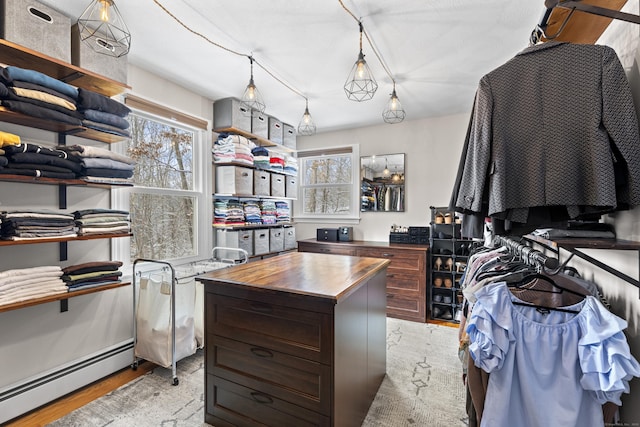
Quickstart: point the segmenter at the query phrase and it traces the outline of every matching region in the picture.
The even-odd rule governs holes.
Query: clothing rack
[[[171,294],[170,298],[171,314],[171,355],[172,383],[174,386],[179,384],[176,365],[176,336],[175,325],[176,303],[175,299],[176,291],[176,284],[180,280],[194,277],[205,272],[200,270],[191,274],[178,276],[176,274],[176,269],[182,269],[199,265],[206,267],[205,271],[211,271],[228,267],[240,263],[240,264],[248,262],[248,253],[244,249],[238,248],[214,247],[212,251],[212,255],[210,259],[205,261],[201,261],[180,265],[174,267],[170,262],[162,260],[139,258],[133,262],[133,335],[134,350],[133,361],[131,368],[136,371],[138,364],[138,359],[135,354],[135,346],[137,342],[137,312],[136,289],[136,281],[140,279],[143,273],[135,270],[139,264],[143,263],[160,265],[162,267],[144,271],[144,274],[151,274],[160,272],[164,273],[171,272]],[[232,259],[217,259],[215,254],[219,251],[231,251],[239,252],[242,256],[241,262],[237,262]]]
[[[640,16],[598,6],[585,3],[579,0],[545,0],[545,9],[540,21],[533,30],[530,37],[530,42],[534,44],[544,39],[551,40],[558,37],[576,10],[596,15],[638,24],[640,24]],[[556,7],[568,9],[570,11],[559,27],[555,34],[551,35],[547,34],[546,32],[552,12]]]
[[[494,246],[504,246],[514,255],[516,255],[528,264],[543,267],[550,269],[557,269],[559,266],[559,262],[557,258],[550,257],[537,250],[514,239],[504,236],[495,236],[493,242]]]

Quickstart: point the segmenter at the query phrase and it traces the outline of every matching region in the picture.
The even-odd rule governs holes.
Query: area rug
[[[457,357],[457,329],[445,326],[412,322],[391,318],[387,318],[387,374],[363,424],[364,427],[451,427],[466,426],[465,393],[461,378],[461,364]],[[156,427],[197,427],[208,426],[204,422],[204,364],[203,353],[200,349],[196,354],[179,361],[177,365],[178,386],[171,385],[171,370],[159,367],[110,393],[48,425],[55,427]]]

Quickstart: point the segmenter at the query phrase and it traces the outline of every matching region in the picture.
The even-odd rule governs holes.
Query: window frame
[[[350,145],[345,145],[321,148],[313,148],[296,151],[299,164],[299,180],[297,201],[294,205],[294,221],[302,223],[339,223],[356,224],[360,221],[359,199],[360,195],[359,174],[359,144],[352,144]],[[342,214],[311,214],[303,212],[304,206],[304,189],[313,187],[305,185],[305,172],[303,169],[305,160],[311,158],[320,158],[333,155],[339,155],[341,154],[349,154],[351,158],[352,168],[352,181],[350,187],[350,195],[349,212]]]
[[[183,264],[211,258],[209,247],[211,247],[213,234],[210,219],[214,213],[209,195],[211,191],[211,180],[206,178],[211,172],[210,166],[212,159],[211,150],[206,148],[211,146],[211,132],[180,120],[170,119],[165,115],[156,114],[130,106],[131,114],[171,126],[178,127],[194,133],[192,158],[193,190],[155,188],[136,185],[128,187],[112,187],[111,196],[111,204],[114,209],[120,209],[130,211],[130,196],[135,193],[144,194],[193,197],[195,202],[194,217],[194,254],[190,256],[161,260],[177,264]],[[133,264],[131,260],[130,239],[114,239],[112,246],[112,257],[123,262],[123,269],[130,270]],[[126,144],[120,143],[111,146],[114,151],[126,155]]]

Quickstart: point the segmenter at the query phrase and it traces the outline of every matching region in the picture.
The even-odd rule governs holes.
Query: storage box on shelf
[[[267,115],[256,110],[251,110],[251,132],[255,135],[264,139],[268,139],[268,117]]]
[[[36,50],[44,54],[68,63],[71,62],[71,22],[70,18],[54,9],[35,0],[0,0],[0,38],[18,44],[27,48]]]
[[[101,53],[93,49],[82,41],[78,24],[74,24],[71,28],[71,63],[75,65],[95,72],[110,78],[116,81],[127,82],[127,71],[128,63],[127,56],[115,57],[111,55]],[[98,44],[98,38],[94,41],[99,49],[109,49],[109,43]]]
[[[431,273],[429,287],[429,296],[430,318],[440,320],[455,322],[459,321],[458,313],[461,308],[462,298],[460,286],[460,281],[466,268],[469,253],[473,244],[471,240],[460,239],[461,221],[453,211],[449,211],[443,207],[431,207],[430,242]]]

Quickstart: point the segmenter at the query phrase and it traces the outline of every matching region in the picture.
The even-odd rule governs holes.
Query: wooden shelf
[[[216,166],[232,166],[243,167],[256,170],[265,171],[278,174],[289,176],[297,177],[298,175],[297,173],[293,173],[285,171],[281,171],[277,170],[260,168],[255,166],[240,162],[215,162],[214,160],[213,165]]]
[[[42,129],[48,131],[65,134],[107,143],[113,143],[122,141],[128,139],[127,137],[112,134],[83,127],[40,118],[19,113],[0,106],[0,121],[11,123],[28,127]]]
[[[274,143],[274,142],[251,133],[240,129],[230,127],[228,128],[219,128],[213,129],[214,132],[219,133],[228,133],[237,134],[243,136],[248,139],[251,140],[259,146],[276,148],[280,151],[284,151],[292,153],[297,150],[292,149],[281,144]]]
[[[216,229],[252,229],[267,228],[271,228],[286,227],[293,226],[293,222],[286,222],[288,223],[268,224],[248,224],[250,223],[244,224],[218,224],[214,223],[213,226]]]
[[[0,60],[8,64],[22,68],[34,70],[72,85],[96,92],[109,97],[119,94],[131,88],[125,84],[65,62],[9,41],[0,38]]]
[[[0,181],[7,182],[11,182],[35,184],[60,185],[66,185],[104,188],[117,187],[121,186],[124,187],[129,187],[134,185],[132,184],[112,184],[88,182],[81,179],[61,179],[42,177],[37,177],[21,175],[0,174]]]
[[[75,291],[46,296],[8,304],[0,305],[0,313],[24,308],[28,307],[62,300],[66,300],[70,298],[104,291],[130,285],[130,282],[122,282],[118,283],[108,284],[92,288],[82,289]]]
[[[130,237],[134,234],[130,233],[123,233],[121,234],[100,234],[83,236],[69,237],[46,238],[36,239],[20,240],[16,241],[10,240],[0,240],[0,246],[11,246],[27,244],[33,244],[50,243],[63,242],[83,240],[87,240],[106,239],[124,237]]]

